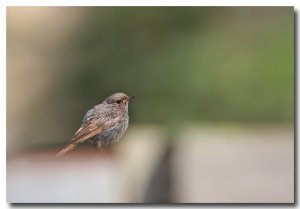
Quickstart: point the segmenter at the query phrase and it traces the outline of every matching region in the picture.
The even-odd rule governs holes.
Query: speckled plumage
[[[57,155],[58,156],[64,155],[67,152],[75,148],[77,144],[87,141],[95,144],[99,147],[107,146],[118,142],[123,134],[127,130],[129,118],[128,113],[128,103],[130,99],[135,97],[130,97],[123,93],[115,93],[104,100],[102,103],[95,106],[86,113],[83,119],[82,124],[71,140]]]
[[[98,147],[107,146],[115,143],[118,142],[121,137],[126,130],[128,126],[128,121],[129,119],[128,114],[122,117],[121,116],[119,120],[116,124],[109,128],[105,130],[104,130],[99,134],[90,139],[89,138],[89,142],[94,143],[96,143]]]

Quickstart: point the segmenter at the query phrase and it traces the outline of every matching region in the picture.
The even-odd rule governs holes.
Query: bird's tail
[[[77,146],[77,143],[71,142],[73,143],[68,144],[57,153],[55,157],[61,157],[62,156],[69,151],[73,149]]]

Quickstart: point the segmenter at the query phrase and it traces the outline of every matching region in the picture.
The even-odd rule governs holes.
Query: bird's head
[[[136,97],[134,96],[129,96],[123,93],[114,93],[105,100],[107,104],[117,107],[124,107],[128,108],[128,102]]]

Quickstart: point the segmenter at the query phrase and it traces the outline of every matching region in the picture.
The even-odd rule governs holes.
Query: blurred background
[[[34,202],[133,203],[289,203],[294,201],[294,20],[294,7],[7,7],[7,201],[17,203]],[[138,96],[129,106],[130,126],[119,144],[99,152],[90,144],[83,144],[63,158],[55,159],[54,155],[73,135],[80,125],[85,112],[116,91]]]

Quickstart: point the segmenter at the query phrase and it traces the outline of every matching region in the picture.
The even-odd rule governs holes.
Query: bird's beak
[[[130,96],[127,101],[129,101],[135,98],[137,96],[134,95],[132,96]]]

